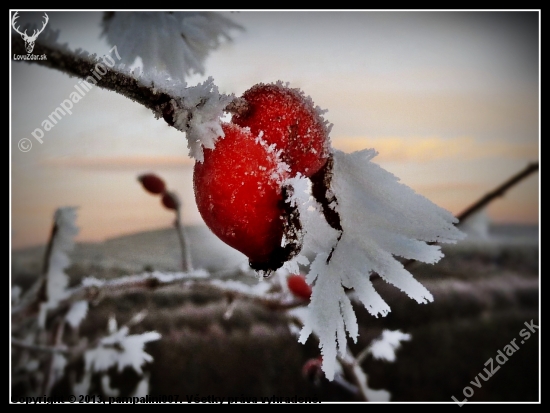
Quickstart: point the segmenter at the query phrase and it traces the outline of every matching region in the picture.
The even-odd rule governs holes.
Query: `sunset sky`
[[[320,107],[328,110],[324,117],[334,124],[331,135],[333,147],[349,152],[372,147],[380,153],[374,160],[418,192],[455,214],[540,156],[539,12],[310,12],[255,12],[223,13],[247,30],[233,32],[234,41],[219,48],[207,58],[205,74],[186,79],[190,86],[211,76],[221,92],[239,95],[256,83],[281,80],[301,89]],[[115,93],[98,89],[92,90],[38,143],[30,134],[72,92],[78,81],[60,72],[37,65],[11,61],[11,102],[11,239],[13,248],[46,243],[55,209],[61,206],[79,206],[78,224],[81,230],[77,240],[92,241],[171,225],[174,215],[161,207],[159,199],[144,192],[135,177],[146,172],[157,172],[182,199],[184,224],[202,223],[193,198],[192,179],[193,162],[189,157],[184,135],[152,115],[151,111]],[[48,12],[50,28],[60,29],[60,42],[92,52],[105,54],[110,47],[100,35],[101,12]],[[539,177],[536,173],[489,206],[488,215],[494,222],[539,223]],[[24,153],[17,146],[24,137],[32,140],[32,149]],[[41,13],[28,14],[40,21]]]

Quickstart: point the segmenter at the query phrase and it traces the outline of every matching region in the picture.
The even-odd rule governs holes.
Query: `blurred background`
[[[234,41],[225,43],[207,58],[205,74],[187,78],[190,87],[212,75],[221,92],[238,96],[256,83],[281,80],[301,89],[328,113],[324,117],[332,123],[332,146],[347,152],[374,147],[380,154],[373,160],[430,200],[456,214],[532,162],[540,159],[540,15],[537,11],[483,12],[393,12],[371,11],[337,12],[239,12],[221,12],[246,29],[232,31]],[[150,111],[113,92],[93,88],[39,143],[30,134],[69,96],[78,80],[55,70],[12,60],[10,88],[10,234],[13,281],[26,287],[37,277],[57,206],[78,206],[79,243],[72,256],[73,265],[69,271],[73,283],[88,275],[113,277],[147,269],[179,270],[179,253],[176,236],[170,228],[174,215],[141,188],[136,176],[149,172],[158,173],[183,201],[183,223],[188,227],[195,266],[215,272],[230,269],[238,278],[247,259],[217,240],[203,224],[195,205],[192,184],[193,160],[189,158],[184,135],[154,117]],[[398,328],[412,334],[413,340],[403,348],[402,363],[387,365],[370,360],[364,370],[373,372],[373,387],[391,389],[395,400],[451,400],[452,393],[461,400],[462,389],[484,367],[483,363],[516,336],[526,320],[538,320],[540,177],[536,172],[465,224],[470,238],[455,247],[445,248],[446,258],[436,266],[417,266],[410,271],[434,294],[435,303],[422,307],[387,286],[379,285],[393,312],[383,320],[360,314],[362,345],[385,328]],[[181,362],[180,375],[171,379],[175,383],[186,375],[195,379],[188,392],[260,392],[300,390],[332,401],[354,397],[323,382],[321,389],[303,381],[296,371],[307,358],[316,356],[316,344],[302,347],[286,332],[283,320],[243,303],[236,327],[223,321],[224,305],[215,294],[202,292],[190,297],[164,292],[105,303],[83,330],[91,333],[114,311],[127,316],[138,306],[156,307],[155,318],[146,318],[143,329],[159,328],[180,346],[178,351],[152,342],[152,377],[160,378],[171,363]],[[538,345],[533,339],[471,400],[486,401],[532,401],[538,398]],[[103,55],[111,48],[100,36],[102,12],[49,12],[49,27],[60,30],[59,42]],[[253,352],[256,365],[275,360],[286,349],[286,366],[258,378],[251,367],[242,373],[243,380],[228,380],[234,368],[220,342],[233,343],[244,358]],[[194,306],[194,316],[183,312],[163,325],[165,303]],[[18,149],[19,141],[29,138],[33,147],[26,153]],[[21,18],[41,20],[42,12],[20,12]],[[176,354],[195,354],[205,346],[211,350],[194,360]],[[252,345],[245,334],[257,335]]]
[[[207,58],[205,74],[187,79],[191,86],[212,75],[221,92],[239,95],[256,83],[281,80],[301,89],[328,113],[324,117],[333,124],[331,138],[334,147],[348,152],[373,147],[380,153],[375,161],[432,201],[456,214],[493,187],[539,157],[539,75],[538,12],[237,12],[223,14],[243,26],[246,31],[233,30],[234,42],[225,44]],[[156,120],[148,110],[115,93],[98,89],[92,90],[44,137],[41,145],[30,135],[73,90],[77,80],[57,71],[27,63],[11,61],[11,141],[12,247],[17,248],[46,242],[51,215],[59,205],[79,205],[80,241],[94,241],[168,225],[171,217],[141,191],[135,176],[151,170],[163,175],[169,187],[180,194],[184,204],[183,221],[187,224],[202,223],[192,196],[192,165],[184,136],[161,120]],[[100,36],[101,12],[49,12],[49,28],[60,29],[59,42],[102,55],[111,47]],[[490,221],[503,223],[538,224],[538,178],[536,174],[487,209]],[[30,138],[34,147],[27,153],[20,152],[16,144],[23,138]],[[41,12],[20,13],[22,18],[41,20]]]

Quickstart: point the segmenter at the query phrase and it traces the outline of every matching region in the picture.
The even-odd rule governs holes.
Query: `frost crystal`
[[[177,102],[173,100],[171,103],[174,110],[174,126],[178,129],[185,132],[188,143],[189,155],[201,163],[204,159],[203,148],[213,149],[216,141],[219,137],[224,137],[220,119],[224,114],[225,107],[233,100],[234,96],[220,94],[218,89],[210,76],[204,83],[188,88],[180,95],[182,99]]]
[[[22,290],[20,286],[16,285],[14,285],[11,290],[11,298],[12,306],[17,305],[21,297],[21,294]]]
[[[101,339],[99,346],[85,353],[85,366],[87,371],[92,371],[97,372],[106,371],[113,366],[118,366],[119,373],[126,367],[132,367],[138,374],[142,374],[142,365],[146,362],[150,362],[154,359],[143,350],[145,343],[157,340],[161,338],[160,334],[154,331],[135,335],[128,335],[129,329],[126,325],[116,331],[111,331],[116,329],[116,322],[110,320],[109,325],[110,335]]]
[[[67,294],[68,277],[64,271],[71,263],[67,254],[74,248],[74,236],[78,233],[78,229],[75,224],[76,220],[76,207],[64,207],[56,210],[54,217],[55,227],[55,231],[52,241],[52,247],[48,260],[48,271],[46,275],[46,291],[47,301],[41,304],[39,318],[39,325],[44,326],[47,310],[56,307],[58,302],[64,298]]]
[[[402,341],[411,341],[411,335],[403,333],[399,330],[391,331],[385,329],[380,337],[372,342],[369,350],[373,357],[376,359],[384,360],[390,362],[394,362],[396,358],[396,350],[400,348]]]
[[[56,300],[62,298],[68,282],[68,277],[64,274],[64,270],[70,265],[70,261],[67,255],[74,247],[74,236],[78,233],[78,229],[75,224],[76,222],[76,208],[72,207],[64,207],[57,210],[54,217],[56,230],[53,240],[51,253],[49,258],[47,293],[49,300]]]
[[[171,78],[182,80],[193,72],[204,74],[204,63],[209,53],[220,45],[221,39],[230,40],[229,32],[233,29],[244,30],[241,26],[215,12],[116,12],[107,13],[103,21],[103,34],[111,45],[116,45],[122,58],[122,63],[132,65],[138,56],[142,59],[145,71],[153,69],[166,72]]]
[[[334,377],[337,353],[345,357],[346,347],[346,331],[355,342],[358,335],[358,327],[354,311],[345,289],[353,289],[358,298],[373,316],[386,315],[391,309],[374,289],[369,276],[375,272],[419,303],[425,303],[433,300],[431,293],[415,279],[394,256],[435,264],[443,255],[439,247],[427,242],[455,242],[465,236],[454,225],[458,220],[451,214],[399,182],[397,178],[371,161],[377,153],[371,149],[348,154],[333,150],[334,163],[330,190],[337,200],[332,206],[339,215],[343,231],[336,230],[328,225],[321,211],[321,206],[311,196],[305,178],[299,177],[288,180],[295,190],[290,202],[298,207],[303,230],[303,246],[301,256],[286,264],[290,272],[295,268],[297,262],[312,252],[315,257],[311,263],[306,279],[313,288],[309,309],[299,341],[303,343],[312,332],[319,336],[321,352],[323,356],[323,370],[330,381]]]
[[[86,316],[88,309],[88,302],[84,300],[74,302],[65,317],[68,324],[73,328],[75,328],[79,326],[81,322]]]

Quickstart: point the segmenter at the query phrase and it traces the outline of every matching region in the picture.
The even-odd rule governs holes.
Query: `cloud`
[[[379,161],[416,162],[425,162],[444,159],[467,160],[486,158],[497,158],[526,159],[531,160],[538,159],[538,148],[537,143],[492,141],[482,142],[470,137],[461,137],[449,139],[438,137],[379,137],[375,138],[361,137],[336,137],[331,140],[334,147],[347,152],[351,152],[367,148],[375,148],[380,154],[375,158]]]
[[[43,161],[42,165],[46,167],[80,169],[117,170],[143,168],[174,168],[190,166],[195,162],[187,156],[119,156],[117,157],[76,157],[50,158]]]

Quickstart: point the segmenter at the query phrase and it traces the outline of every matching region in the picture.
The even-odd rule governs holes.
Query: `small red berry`
[[[145,174],[138,177],[138,179],[141,183],[143,185],[144,189],[153,194],[160,194],[164,192],[166,187],[165,186],[165,182],[159,177],[153,174]]]
[[[315,383],[318,383],[323,374],[322,371],[322,360],[323,362],[322,356],[318,356],[320,357],[313,358],[306,361],[302,368],[302,376]]]
[[[300,173],[308,177],[321,169],[325,164],[329,155],[329,145],[328,130],[323,119],[313,105],[311,99],[306,97],[299,89],[294,89],[278,84],[257,84],[245,92],[242,97],[248,104],[248,110],[243,113],[234,115],[231,121],[241,126],[249,128],[255,137],[261,133],[262,138],[270,145],[275,144],[277,150],[282,150],[281,159],[289,165],[293,176]]]
[[[270,263],[275,255],[280,254],[284,228],[284,208],[282,182],[285,172],[280,169],[280,162],[275,153],[269,150],[265,144],[247,129],[228,123],[222,124],[225,137],[217,140],[215,149],[204,149],[204,162],[196,162],[194,169],[194,190],[198,209],[207,226],[224,242],[248,256],[251,263]]]
[[[163,206],[167,208],[167,209],[178,210],[180,203],[179,199],[175,193],[167,191],[163,194],[161,202],[162,202]]]
[[[306,281],[304,276],[299,274],[290,275],[287,279],[287,283],[289,288],[291,292],[297,296],[307,300],[311,299],[310,298],[312,293],[312,289],[310,285]]]

